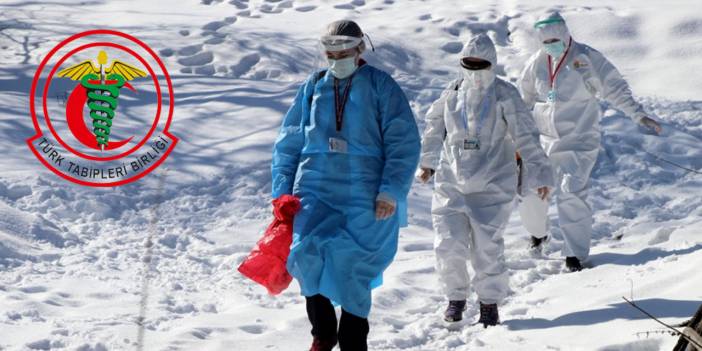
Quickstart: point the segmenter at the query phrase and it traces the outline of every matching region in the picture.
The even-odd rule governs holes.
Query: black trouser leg
[[[335,310],[329,299],[321,295],[315,295],[310,297],[306,297],[306,306],[308,317],[312,325],[312,330],[311,332],[314,337],[324,340],[333,340],[335,343],[337,339],[337,320]]]
[[[369,327],[368,320],[354,315],[342,309],[341,318],[339,328],[339,334],[338,336],[340,349],[343,351],[367,351],[367,338],[369,331]]]

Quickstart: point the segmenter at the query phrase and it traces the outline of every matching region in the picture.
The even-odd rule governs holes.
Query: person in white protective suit
[[[528,61],[517,85],[526,104],[532,109],[542,145],[548,155],[555,172],[556,187],[554,193],[559,223],[564,239],[563,253],[566,258],[566,268],[571,271],[582,270],[582,261],[588,258],[593,220],[591,208],[587,201],[590,175],[596,161],[600,144],[599,121],[603,113],[598,102],[601,98],[626,114],[633,120],[660,133],[661,127],[657,122],[647,116],[643,108],[633,97],[627,82],[613,65],[597,50],[573,40],[562,16],[557,12],[549,12],[535,23],[535,29],[542,46]],[[531,248],[540,250],[548,232],[548,205],[539,199],[538,194],[527,191],[521,199],[519,210],[523,223],[532,236]],[[527,163],[522,170],[527,174],[532,171]]]
[[[517,169],[514,156],[516,148],[520,149],[523,158],[533,171],[523,183],[546,198],[553,183],[553,173],[547,158],[538,141],[538,133],[531,114],[514,86],[496,77],[495,70],[497,63],[495,46],[487,35],[481,34],[471,39],[463,48],[461,61],[462,77],[453,81],[429,109],[426,118],[426,128],[423,135],[419,177],[424,183],[436,174],[432,206],[432,222],[436,232],[435,249],[440,283],[450,303],[443,318],[449,322],[461,321],[470,285],[466,261],[470,259],[475,272],[473,282],[480,304],[480,321],[485,327],[499,323],[497,305],[508,293],[508,277],[505,264],[503,233],[509,218],[516,192],[517,182]]]

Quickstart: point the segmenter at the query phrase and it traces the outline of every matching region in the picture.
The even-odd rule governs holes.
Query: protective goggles
[[[326,51],[341,51],[349,49],[354,48],[361,44],[363,38],[349,36],[337,35],[327,35],[322,37],[320,41]]]
[[[486,60],[478,59],[471,57],[465,57],[461,59],[460,63],[462,67],[468,70],[480,70],[487,69],[491,66],[490,62]]]

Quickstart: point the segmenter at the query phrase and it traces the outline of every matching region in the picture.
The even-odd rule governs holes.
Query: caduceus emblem
[[[148,76],[145,72],[133,66],[118,60],[113,60],[111,64],[107,67],[108,57],[106,51],[99,51],[97,58],[97,66],[92,61],[87,60],[58,72],[58,76],[68,78],[77,81],[85,88],[87,95],[87,103],[92,120],[93,132],[96,141],[103,152],[108,144],[112,125],[118,103],[118,99],[120,91],[127,81]]]

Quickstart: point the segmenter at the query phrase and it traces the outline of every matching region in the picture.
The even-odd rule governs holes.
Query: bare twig
[[[623,299],[635,308],[647,316],[670,330],[675,333],[675,335],[685,338],[690,343],[695,345],[698,349],[702,349],[702,345],[698,343],[694,340],[682,332],[667,324],[663,322],[640,307],[633,302],[629,300],[625,297],[622,297]]]
[[[667,163],[675,167],[679,168],[688,172],[699,174],[702,174],[702,172],[693,169],[688,167],[683,166],[675,162],[671,161],[668,160],[654,153],[650,152],[646,150],[642,150],[647,154],[650,155],[656,159],[663,162]]]

